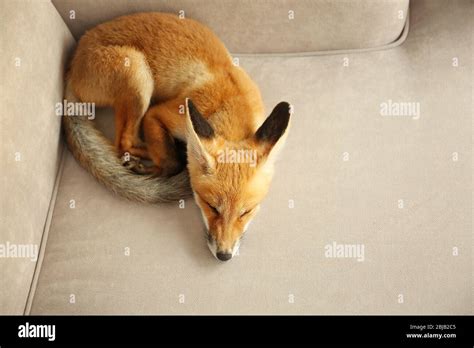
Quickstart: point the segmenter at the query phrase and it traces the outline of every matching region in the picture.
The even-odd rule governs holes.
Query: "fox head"
[[[258,212],[261,202],[267,193],[272,179],[275,156],[284,143],[289,126],[290,116],[290,105],[285,102],[279,103],[255,133],[240,141],[230,141],[217,134],[211,125],[200,113],[191,100],[186,99],[187,123],[187,145],[188,169],[195,200],[201,211],[206,226],[207,242],[212,253],[218,260],[225,261],[230,260],[236,253],[240,245],[241,239],[252,220]]]

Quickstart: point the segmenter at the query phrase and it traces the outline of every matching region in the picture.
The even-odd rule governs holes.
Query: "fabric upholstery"
[[[156,11],[176,13],[199,20],[213,29],[232,53],[261,53],[304,52],[329,50],[369,48],[388,44],[397,39],[405,26],[408,4],[408,0],[272,0],[207,0],[203,1],[183,0],[163,0],[159,1],[145,0],[117,0],[113,1],[103,0],[53,0],[54,4],[77,40],[87,30],[100,23],[118,16],[135,12]]]
[[[60,140],[60,120],[55,114],[54,104],[62,99],[63,89],[63,68],[67,54],[74,42],[72,36],[50,1],[1,1],[0,6],[0,21],[1,25],[0,54],[1,67],[0,78],[1,89],[0,98],[1,113],[0,124],[0,157],[4,166],[1,177],[0,198],[0,245],[7,246],[31,245],[39,248],[45,226],[58,166],[58,159],[62,144]],[[35,258],[14,258],[10,252],[9,257],[0,257],[0,314],[23,314],[36,263]]]
[[[295,105],[292,126],[285,149],[281,153],[270,192],[242,245],[239,256],[227,263],[219,263],[211,255],[205,243],[200,212],[190,199],[182,210],[178,204],[148,206],[131,203],[113,195],[99,184],[68,155],[65,162],[44,259],[31,309],[31,314],[224,313],[268,314],[273,313],[298,314],[464,314],[472,312],[472,46],[469,22],[472,14],[469,0],[444,1],[419,0],[412,3],[410,32],[406,43],[393,49],[363,53],[295,58],[263,57],[243,57],[240,62],[260,86],[268,110],[283,99]],[[81,6],[80,21],[71,28],[77,35],[92,22],[105,17],[106,3],[84,1]],[[326,257],[326,247],[335,243],[364,245],[364,259]],[[415,102],[420,110],[413,116],[385,115],[381,106],[393,102]],[[111,128],[111,112],[106,110],[98,118],[101,126]],[[116,6],[110,2],[110,17],[124,10],[122,1]],[[56,6],[66,8],[66,2],[55,1]],[[70,208],[70,199],[75,201],[75,209]]]

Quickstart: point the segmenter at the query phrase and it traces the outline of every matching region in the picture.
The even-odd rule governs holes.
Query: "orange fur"
[[[143,13],[122,17],[100,25],[86,33],[80,40],[68,73],[68,80],[74,94],[83,102],[93,102],[100,106],[111,106],[115,108],[116,128],[115,144],[121,153],[128,152],[141,158],[151,158],[155,165],[153,172],[162,175],[173,175],[180,169],[173,137],[185,141],[188,148],[188,166],[192,187],[208,227],[211,242],[215,244],[215,253],[233,253],[246,225],[255,214],[270,185],[273,169],[269,154],[277,143],[282,144],[286,134],[289,116],[288,106],[283,105],[263,130],[257,133],[265,118],[263,106],[258,88],[245,72],[232,64],[230,55],[218,38],[206,27],[195,21],[161,13]],[[248,163],[221,163],[216,159],[225,149],[253,151],[258,154],[257,165],[253,166]],[[202,136],[191,121],[189,99],[197,108],[195,119],[207,130],[211,129],[213,136]],[[139,140],[138,131],[142,118],[146,146]],[[151,99],[158,104],[150,107]],[[218,214],[209,204],[217,208]]]

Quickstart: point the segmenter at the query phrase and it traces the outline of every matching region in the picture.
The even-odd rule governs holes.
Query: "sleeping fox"
[[[222,42],[205,26],[191,19],[181,19],[171,14],[157,13],[142,13],[121,17],[93,28],[80,39],[66,75],[66,100],[113,107],[115,112],[115,143],[113,147],[94,127],[92,122],[79,117],[62,117],[69,147],[76,159],[98,179],[114,191],[130,199],[149,202],[156,202],[177,200],[189,190],[189,184],[206,226],[208,245],[213,255],[222,262],[231,259],[239,248],[241,237],[259,209],[260,203],[266,195],[272,178],[275,157],[284,142],[288,132],[291,108],[287,102],[280,102],[266,118],[259,89],[244,71],[232,63],[232,58]],[[179,160],[178,142],[186,143],[189,183]],[[153,166],[145,166],[142,160],[151,160]]]

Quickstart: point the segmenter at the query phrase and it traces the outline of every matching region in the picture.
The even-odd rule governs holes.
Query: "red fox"
[[[231,259],[239,248],[241,237],[258,210],[260,203],[266,195],[272,178],[275,155],[283,145],[288,132],[291,109],[287,102],[280,102],[266,119],[259,89],[242,68],[234,65],[227,49],[211,30],[196,21],[162,13],[140,13],[118,18],[100,25],[89,31],[80,39],[66,75],[66,99],[113,107],[115,112],[115,145],[110,144],[91,122],[79,117],[62,117],[68,145],[75,158],[100,181],[117,193],[130,199],[146,202],[160,202],[178,200],[192,190],[195,200],[201,211],[206,226],[208,245],[213,255],[222,262]],[[188,176],[180,164],[176,141],[186,142]],[[144,166],[140,159],[150,159],[154,166]],[[132,155],[123,166],[120,158],[124,155]],[[142,126],[144,141],[139,137]],[[144,174],[136,175],[130,169]]]

